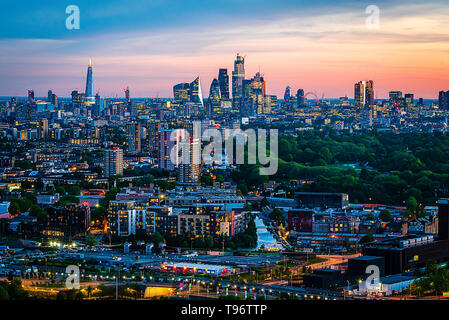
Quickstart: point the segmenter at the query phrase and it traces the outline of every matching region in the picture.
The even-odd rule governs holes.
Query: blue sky
[[[119,1],[10,1],[3,3],[0,15],[0,95],[23,95],[26,90],[33,88],[38,96],[45,96],[48,89],[53,89],[59,96],[67,96],[75,88],[82,90],[88,57],[93,59],[95,88],[103,95],[122,94],[122,88],[129,85],[134,96],[171,96],[172,86],[178,82],[189,81],[199,75],[202,81],[203,93],[207,93],[211,81],[220,67],[232,68],[232,62],[237,52],[247,55],[247,73],[250,78],[260,68],[265,76],[270,93],[281,95],[285,86],[299,87],[328,96],[352,95],[352,83],[365,79],[375,79],[379,96],[385,95],[389,88],[414,92],[425,97],[433,97],[436,85],[449,87],[447,76],[449,63],[446,57],[449,50],[449,28],[446,21],[449,10],[447,1],[420,2],[416,1],[304,1],[295,0],[259,1],[248,0],[201,1]],[[381,29],[374,32],[365,29],[365,7],[375,3],[381,10]],[[76,4],[80,9],[80,30],[67,30],[65,7]]]

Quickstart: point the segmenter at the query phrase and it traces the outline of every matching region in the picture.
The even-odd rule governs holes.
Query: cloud
[[[369,78],[377,81],[380,95],[385,95],[389,87],[405,87],[427,96],[433,96],[432,87],[443,82],[449,87],[447,78],[448,62],[444,57],[449,47],[449,31],[446,25],[448,5],[422,4],[405,5],[398,1],[395,5],[385,5],[381,2],[380,30],[367,30],[365,26],[366,16],[363,3],[348,1],[342,6],[329,9],[329,4],[307,7],[303,11],[294,6],[290,11],[276,11],[271,14],[254,15],[245,20],[235,7],[236,14],[223,22],[222,18],[212,21],[210,17],[194,22],[169,20],[163,25],[148,25],[134,29],[128,24],[121,30],[114,29],[91,33],[85,32],[78,36],[65,35],[62,39],[0,39],[0,84],[3,90],[11,90],[28,79],[29,85],[43,90],[54,82],[63,92],[84,82],[86,61],[89,56],[94,57],[94,74],[96,86],[112,92],[120,92],[123,85],[130,85],[136,95],[146,95],[160,90],[162,96],[170,96],[172,85],[178,82],[191,80],[197,75],[201,76],[204,92],[208,92],[208,86],[220,67],[232,68],[232,59],[237,51],[248,55],[246,66],[248,78],[261,67],[271,93],[281,95],[286,85],[309,87],[330,96],[351,94],[353,83],[361,79]],[[122,14],[128,17],[136,8],[137,2],[133,2],[119,13],[119,4],[114,3],[103,10],[90,15],[89,19],[117,19]],[[155,11],[168,8],[162,1],[154,4]],[[225,17],[228,7],[224,7],[222,14],[211,15]],[[198,12],[214,11],[211,6]],[[173,17],[183,16],[176,9]],[[44,83],[38,80],[40,76],[49,80]]]

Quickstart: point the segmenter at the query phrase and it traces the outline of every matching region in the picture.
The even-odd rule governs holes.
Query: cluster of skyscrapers
[[[181,83],[174,86],[173,91],[174,96],[173,107],[178,110],[178,114],[187,116],[205,114],[203,115],[230,113],[237,113],[243,116],[251,116],[265,114],[269,114],[273,106],[277,106],[277,96],[267,95],[265,81],[260,72],[250,79],[246,79],[245,74],[245,58],[238,54],[234,62],[234,68],[231,81],[232,97],[230,95],[230,90],[228,70],[225,68],[220,68],[218,72],[218,78],[213,78],[209,91],[209,96],[207,100],[203,101],[201,90],[201,86],[199,78],[190,83]]]

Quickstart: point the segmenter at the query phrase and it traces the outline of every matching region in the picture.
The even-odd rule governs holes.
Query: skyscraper
[[[192,102],[198,104],[202,107],[203,105],[203,98],[202,94],[201,85],[199,77],[197,77],[194,81],[190,83],[190,102]]]
[[[368,80],[367,82],[366,80],[365,98],[365,106],[369,106],[370,107],[374,106],[374,84],[373,80]]]
[[[116,175],[123,175],[123,150],[118,148],[119,147],[112,147],[112,148],[104,150],[104,177],[108,177]]]
[[[97,93],[95,96],[95,104],[93,110],[93,115],[96,116],[100,116],[104,108],[104,99],[101,99],[101,98],[98,92]]]
[[[254,112],[258,114],[262,114],[263,112],[265,95],[266,91],[266,87],[264,79],[258,71],[255,76],[251,79],[243,81],[244,97],[252,100],[252,107]]]
[[[220,86],[221,98],[223,100],[229,100],[229,77],[226,68],[220,68],[219,71],[218,78],[219,88]]]
[[[93,80],[92,69],[92,62],[90,58],[89,61],[87,72],[86,82],[85,99],[85,103],[88,104],[93,104],[95,103],[94,90]]]
[[[158,164],[159,168],[164,170],[173,171],[178,164],[178,159],[179,143],[184,137],[184,131],[180,130],[168,129],[159,129],[159,143],[158,154],[159,152],[158,160]]]
[[[302,89],[298,89],[296,94],[297,104],[298,107],[303,107],[305,105],[304,90]]]
[[[440,91],[439,94],[439,108],[443,110],[448,110],[449,108],[449,90],[447,91]]]
[[[404,95],[405,103],[405,104],[407,108],[408,109],[409,109],[414,106],[414,94],[410,93],[408,93]]]
[[[216,103],[220,102],[221,98],[221,92],[219,82],[216,78],[214,78],[211,84],[209,94],[209,101],[215,103]]]
[[[34,92],[34,90],[28,90],[28,101],[32,101],[30,102],[34,101],[35,97]]]
[[[188,83],[182,83],[178,84],[173,87],[174,101],[175,103],[179,103],[188,102],[190,99],[190,84]]]
[[[161,128],[161,124],[159,120],[157,120],[149,119],[146,124],[147,134],[147,148],[150,153],[150,155],[155,156],[157,155],[158,147],[159,131]]]
[[[141,132],[140,123],[136,122],[138,123],[131,122],[126,124],[127,149],[127,152],[131,154],[137,154],[141,152]]]
[[[130,100],[130,91],[128,86],[124,91],[125,93],[125,99],[128,105],[129,105],[131,101]]]
[[[360,81],[354,85],[354,103],[356,108],[363,108],[365,104],[365,81]]]
[[[389,99],[390,105],[391,105],[395,107],[400,107],[401,105],[402,96],[402,92],[400,91],[390,91],[389,94]]]
[[[73,108],[81,108],[84,101],[84,95],[83,93],[79,93],[77,90],[73,90],[71,94],[72,98],[72,104]]]
[[[237,109],[239,102],[240,98],[244,97],[243,96],[243,82],[245,78],[244,58],[238,54],[234,62],[234,69],[232,73],[232,93],[233,103],[234,109]]]
[[[193,185],[198,183],[200,174],[200,140],[191,136],[180,142],[179,147],[181,154],[181,161],[179,165],[178,180],[179,184],[184,184]]]
[[[365,107],[370,107],[374,106],[374,83],[371,79],[367,81],[360,81],[354,85],[354,103],[356,107],[357,108],[361,109]]]
[[[57,106],[57,98],[56,94],[53,93],[52,90],[48,90],[48,97],[47,101],[55,106]]]
[[[291,87],[289,86],[287,86],[284,93],[284,102],[286,102],[286,103],[290,102],[291,96]]]
[[[46,139],[48,136],[48,132],[49,128],[48,127],[48,119],[44,118],[42,118],[39,122],[39,128],[38,132],[40,140],[41,139]]]

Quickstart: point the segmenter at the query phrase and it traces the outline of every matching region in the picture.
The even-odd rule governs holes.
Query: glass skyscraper
[[[89,61],[87,72],[86,82],[85,99],[85,103],[88,104],[94,104],[95,102],[94,89],[93,83],[92,66],[92,62],[90,58]]]
[[[234,62],[234,69],[232,73],[232,95],[234,108],[238,107],[239,100],[243,97],[243,81],[245,78],[244,57],[243,57],[238,54]]]
[[[218,80],[220,88],[221,98],[221,99],[226,100],[230,99],[229,98],[229,77],[226,68],[221,68],[219,69]]]

